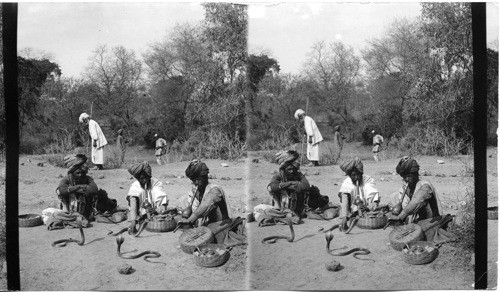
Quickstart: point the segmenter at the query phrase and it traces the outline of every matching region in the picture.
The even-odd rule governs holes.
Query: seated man
[[[401,211],[395,211],[393,208],[393,213],[399,213],[398,215],[394,214],[391,214],[387,217],[392,220],[405,222],[405,221],[409,215],[413,215],[410,221],[411,223],[415,223],[421,220],[436,217],[442,214],[441,204],[437,194],[434,188],[430,182],[419,180],[419,166],[415,159],[406,156],[401,159],[396,168],[396,172],[403,178],[404,182],[403,186],[396,192],[391,195],[391,202],[394,207],[402,202]]]
[[[163,186],[160,180],[152,177],[152,172],[151,167],[148,162],[145,162],[133,164],[128,169],[129,173],[137,179],[131,186],[127,196],[127,200],[129,203],[129,221],[136,220],[138,216],[144,215],[147,213],[157,213],[162,214],[167,208],[169,200],[163,189]]]
[[[343,182],[339,190],[338,196],[339,196],[341,202],[340,219],[343,219],[343,224],[345,225],[347,218],[351,216],[351,212],[355,212],[361,207],[361,211],[370,210],[375,210],[378,206],[380,199],[379,193],[375,184],[375,180],[371,177],[364,174],[362,161],[357,156],[354,160],[344,162],[340,166],[341,170],[348,176]],[[357,197],[360,200],[356,201]],[[359,185],[359,191],[357,188]]]
[[[219,186],[209,183],[208,179],[209,169],[206,164],[196,159],[191,161],[185,172],[186,176],[193,182],[193,189],[185,196],[180,199],[182,208],[185,209],[192,204],[192,212],[189,217],[180,219],[179,222],[184,223],[189,223],[193,225],[198,221],[197,226],[206,226],[210,223],[221,221],[227,219],[232,218],[232,214],[231,209],[227,200],[223,189]]]
[[[273,199],[273,205],[277,206],[280,209],[288,209],[294,212],[297,216],[302,217],[304,210],[304,201],[306,193],[310,190],[310,185],[305,176],[300,171],[300,164],[297,160],[299,156],[297,152],[293,150],[281,151],[276,154],[276,161],[279,165],[279,172],[273,176],[267,188]]]
[[[59,199],[61,200],[62,210],[70,213],[75,211],[81,214],[88,220],[92,220],[92,210],[93,196],[96,196],[98,191],[98,187],[90,176],[87,177],[88,167],[84,165],[88,158],[83,154],[73,155],[67,156],[63,159],[68,170],[67,176],[62,179],[56,191]]]

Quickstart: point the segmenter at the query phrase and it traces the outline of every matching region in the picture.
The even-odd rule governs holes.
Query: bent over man
[[[92,141],[92,145],[91,156],[92,163],[96,165],[96,169],[102,170],[105,159],[104,158],[104,147],[108,144],[106,139],[98,123],[92,119],[90,117],[87,113],[82,113],[79,118],[80,123],[88,125],[89,133],[91,137]]]
[[[295,113],[294,117],[300,121],[303,120],[304,124],[304,129],[306,133],[307,137],[307,157],[311,162],[311,164],[306,166],[319,166],[319,143],[324,140],[314,120],[310,117],[305,115],[305,113],[302,109],[298,109]]]

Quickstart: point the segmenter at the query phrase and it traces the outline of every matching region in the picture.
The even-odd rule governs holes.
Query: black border
[[[18,124],[19,116],[18,112],[17,69],[17,27],[18,7],[17,3],[2,3],[2,24],[3,28],[2,35],[3,46],[4,84],[4,91],[6,118],[6,183],[5,200],[6,232],[7,286],[9,290],[20,290],[19,251],[18,210],[19,197],[18,199],[18,178],[19,170],[18,166],[19,156],[19,129]]]
[[[485,114],[487,110],[487,75],[486,32],[486,3],[471,3],[472,23],[473,49],[474,114],[473,134],[474,136],[474,182],[475,186],[474,190],[475,198],[475,280],[474,289],[487,289],[487,245],[488,244],[487,227],[488,223],[487,218],[487,171],[486,149],[487,135],[487,115]]]

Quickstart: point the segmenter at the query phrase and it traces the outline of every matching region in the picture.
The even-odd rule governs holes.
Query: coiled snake
[[[371,253],[368,249],[362,248],[353,248],[343,252],[333,253],[330,249],[330,244],[334,236],[332,231],[328,231],[325,235],[325,238],[327,242],[326,247],[326,249],[327,253],[333,256],[344,256],[353,253],[353,257],[360,260],[370,260],[374,262],[376,262],[374,260],[370,259],[366,259],[358,258],[357,255],[367,255]],[[342,247],[345,248],[347,247]],[[343,248],[338,248],[341,249]],[[338,249],[333,249],[336,250]]]
[[[286,219],[279,219],[280,221],[285,223],[289,226],[291,234],[291,236],[290,237],[279,235],[275,235],[266,237],[260,241],[264,244],[271,244],[275,243],[278,239],[285,239],[289,242],[293,242],[293,241],[295,237],[293,226],[293,223],[289,217],[284,218]]]
[[[67,243],[72,242],[76,242],[78,245],[83,246],[85,242],[85,236],[83,231],[81,218],[78,217],[76,221],[78,227],[80,232],[80,236],[81,238],[80,240],[72,239],[73,238],[57,240],[52,243],[52,246],[55,247],[63,247],[67,245]]]
[[[161,256],[161,254],[155,251],[150,251],[148,250],[135,255],[125,255],[121,253],[120,248],[123,243],[125,239],[123,238],[121,234],[120,233],[116,239],[117,245],[117,253],[119,257],[126,259],[135,259],[144,256],[144,260],[151,263],[158,263],[166,265],[165,263],[161,262],[153,262],[148,260],[148,258],[157,258]]]

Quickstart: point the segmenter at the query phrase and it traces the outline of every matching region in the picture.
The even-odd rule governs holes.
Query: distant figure
[[[340,157],[343,147],[343,141],[345,138],[345,136],[340,133],[340,126],[338,125],[333,129],[335,129],[334,138],[334,144],[337,148],[336,155],[335,163],[337,163],[339,161]]]
[[[166,153],[166,149],[165,148],[167,144],[166,140],[163,140],[165,139],[159,137],[158,134],[155,134],[156,145],[155,149],[156,149],[155,153],[156,159],[158,165],[161,165],[161,160],[162,158],[165,164],[166,164],[165,160],[161,157]]]
[[[89,133],[91,137],[92,141],[91,159],[92,163],[96,165],[96,168],[93,170],[102,170],[104,162],[104,147],[108,144],[106,139],[98,123],[90,118],[90,116],[86,113],[82,113],[79,118],[79,122],[89,126]]]
[[[121,152],[120,161],[120,165],[124,162],[124,158],[126,150],[126,143],[128,143],[128,141],[127,139],[123,137],[123,129],[120,129],[117,131],[118,135],[116,141],[117,147],[120,151]]]
[[[372,132],[373,136],[374,134],[373,141],[373,147],[372,151],[374,156],[375,161],[380,161],[378,154],[380,151],[380,147],[384,140],[382,136],[376,133],[374,129]]]
[[[319,166],[319,143],[324,140],[314,120],[310,117],[305,115],[305,113],[302,109],[298,109],[295,113],[294,117],[300,121],[303,120],[304,124],[305,131],[308,139],[307,148],[307,157],[311,162],[308,166]]]

